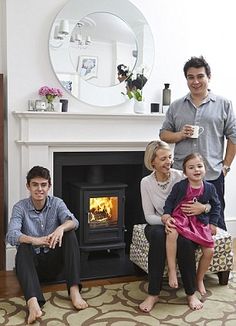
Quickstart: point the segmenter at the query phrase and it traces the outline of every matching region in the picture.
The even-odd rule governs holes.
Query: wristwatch
[[[222,169],[226,172],[224,173],[228,173],[230,171],[230,167],[226,165],[225,166],[224,164]]]

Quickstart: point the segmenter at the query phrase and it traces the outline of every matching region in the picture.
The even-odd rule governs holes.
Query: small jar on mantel
[[[170,84],[169,83],[165,83],[164,86],[162,100],[162,113],[166,114],[167,111],[171,102],[171,90],[169,88]]]

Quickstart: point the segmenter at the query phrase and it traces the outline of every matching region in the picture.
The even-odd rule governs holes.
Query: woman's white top
[[[145,218],[147,223],[151,225],[159,224],[163,224],[161,220],[161,216],[163,215],[163,208],[165,204],[165,200],[170,193],[174,184],[185,178],[185,177],[182,171],[173,169],[170,169],[170,178],[168,183],[165,189],[163,189],[157,184],[166,184],[166,182],[157,182],[155,176],[154,172],[147,176],[142,179],[140,184],[141,192],[142,204]]]

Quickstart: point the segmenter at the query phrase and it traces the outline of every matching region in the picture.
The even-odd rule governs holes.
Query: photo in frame
[[[77,71],[82,78],[86,80],[97,77],[98,60],[96,56],[79,56],[78,61]]]

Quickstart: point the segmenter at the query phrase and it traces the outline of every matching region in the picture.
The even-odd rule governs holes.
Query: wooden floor
[[[8,298],[16,296],[22,295],[22,292],[17,279],[15,275],[15,272],[11,271],[6,272],[4,271],[0,271],[0,298]],[[124,277],[118,277],[107,279],[94,280],[84,281],[82,283],[83,287],[90,287],[94,286],[112,284],[133,281],[138,280],[142,280],[146,277],[144,276],[128,276]],[[47,292],[56,291],[66,290],[66,286],[63,282],[62,284],[44,285],[42,286],[43,290],[43,292]]]
[[[7,298],[22,295],[22,293],[14,271],[0,271],[0,298]],[[107,279],[84,281],[82,283],[83,287],[89,287],[101,285],[113,284],[117,283],[124,282],[139,280],[143,280],[146,276],[129,276],[125,277],[118,277]],[[67,289],[64,283],[63,284],[47,285],[43,285],[43,291],[46,292],[65,290]],[[234,271],[236,271],[236,238],[233,242],[234,262]]]

